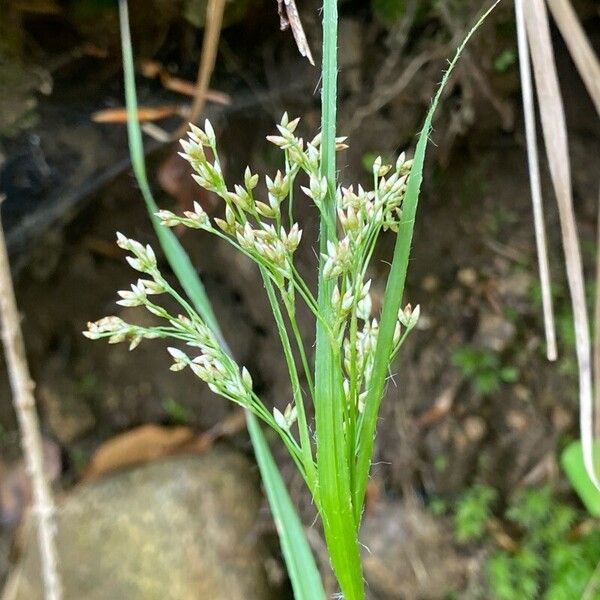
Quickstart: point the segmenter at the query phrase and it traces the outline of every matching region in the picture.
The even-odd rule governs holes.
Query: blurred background
[[[89,320],[116,313],[141,322],[147,315],[115,306],[116,291],[130,285],[132,275],[114,241],[116,232],[154,244],[154,235],[128,159],[117,9],[111,0],[0,0],[0,193],[6,194],[2,214],[45,439],[45,460],[59,498],[68,502],[68,544],[60,550],[67,577],[82,578],[81,598],[290,599],[291,593],[242,416],[189,374],[171,373],[162,342],[145,342],[133,352],[89,341],[80,335]],[[559,362],[546,362],[522,116],[513,5],[505,1],[470,44],[445,95],[434,127],[408,280],[407,301],[421,305],[420,329],[408,338],[383,405],[364,528],[365,572],[373,600],[428,598],[579,598],[582,589],[599,599],[592,585],[600,555],[598,528],[558,466],[561,449],[578,436],[578,398],[573,326],[564,272],[556,205],[543,160],[545,207],[559,343]],[[338,134],[349,135],[350,148],[339,156],[340,181],[369,185],[371,164],[378,154],[393,160],[403,149],[410,153],[443,68],[483,4],[475,0],[340,0]],[[239,181],[248,163],[254,172],[275,173],[278,157],[265,141],[284,111],[302,118],[301,133],[312,137],[319,127],[319,71],[299,55],[290,31],[281,32],[275,0],[228,1],[205,113],[216,127],[228,181]],[[206,14],[206,0],[133,0],[129,1],[140,109],[150,176],[159,206],[180,212],[198,201],[215,216],[223,207],[197,187],[168,135],[181,126],[192,100]],[[236,356],[250,371],[266,403],[284,408],[291,394],[274,324],[255,267],[216,238],[190,231],[178,232],[205,284]],[[600,163],[600,129],[597,115],[557,30],[553,30],[556,59],[566,108],[576,212],[587,277],[593,284]],[[24,515],[30,496],[3,360],[0,365],[0,583],[20,571],[18,598],[35,598],[36,560]],[[316,517],[299,475],[276,440],[272,447],[307,526]],[[300,15],[317,65],[321,38],[319,1],[299,2]],[[578,0],[573,3],[595,49],[600,47],[600,12],[595,0]],[[297,203],[306,238],[316,240],[318,217],[313,207]],[[317,525],[308,534],[329,586],[327,554]],[[383,275],[393,238],[383,238],[377,263]],[[310,244],[300,247],[299,264],[308,269],[315,259]],[[303,314],[302,331],[310,339],[314,324]],[[375,279],[375,301],[384,283]]]

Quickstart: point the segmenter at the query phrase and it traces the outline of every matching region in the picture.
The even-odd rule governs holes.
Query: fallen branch
[[[23,451],[32,482],[33,498],[33,509],[37,519],[38,539],[44,591],[46,600],[61,600],[61,587],[57,565],[57,556],[55,544],[55,526],[53,521],[55,510],[50,488],[43,470],[43,458],[42,441],[33,393],[34,385],[29,372],[20,324],[20,320],[13,288],[8,257],[3,229],[0,221],[0,318],[2,325],[2,337],[15,410],[18,420]]]

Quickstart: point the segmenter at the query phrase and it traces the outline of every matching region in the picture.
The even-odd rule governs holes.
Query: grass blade
[[[416,146],[412,169],[403,205],[402,219],[397,236],[392,263],[384,297],[379,333],[370,385],[365,403],[363,426],[360,433],[360,444],[357,451],[356,479],[353,502],[357,521],[360,520],[370,468],[379,409],[385,386],[389,358],[392,348],[394,330],[403,295],[417,209],[423,175],[424,161],[434,114],[445,86],[462,52],[474,34],[501,0],[496,0],[471,29],[457,51],[444,76],[428,112]]]
[[[250,414],[247,420],[248,429],[252,439],[255,453],[279,537],[283,553],[296,600],[325,600],[325,592],[301,523],[291,501],[281,502],[282,497],[289,497],[280,473],[269,449],[263,433],[255,416]]]
[[[128,123],[129,144],[133,170],[164,253],[178,280],[200,314],[218,336],[228,351],[210,301],[203,285],[187,254],[171,230],[161,226],[155,215],[158,209],[150,188],[146,172],[142,137],[137,116],[137,100],[133,56],[130,33],[127,0],[119,0],[119,8]],[[299,518],[270,451],[263,433],[256,419],[250,412],[246,411],[247,425],[271,509],[276,522],[282,548],[296,600],[324,600],[325,596],[319,573]]]
[[[515,11],[517,31],[521,83],[525,124],[530,184],[534,219],[534,225],[542,298],[542,303],[547,353],[548,360],[553,361],[557,360],[556,336],[552,302],[551,283],[544,222],[544,218],[535,117],[535,109],[528,42],[526,34],[522,0],[515,0]]]
[[[317,434],[317,470],[319,478],[319,495],[322,519],[332,566],[346,600],[361,600],[365,597],[356,522],[354,516],[350,484],[350,466],[347,460],[347,451],[344,430],[344,411],[339,349],[335,347],[321,319],[317,319],[315,362],[315,418]],[[336,184],[335,165],[336,110],[337,92],[337,0],[325,0],[323,11],[322,116],[321,175],[326,178],[328,191],[322,204],[320,230],[320,254],[325,253],[327,241],[336,237],[335,188]],[[321,255],[319,267],[318,302],[320,312],[326,323],[332,319],[331,296],[334,284],[323,277],[324,262]]]
[[[523,4],[537,90],[543,132],[551,177],[558,205],[567,276],[570,291],[574,322],[579,375],[580,420],[581,436],[585,464],[591,479],[599,487],[593,454],[593,401],[591,363],[591,345],[581,256],[573,203],[566,123],[553,51],[547,11],[544,0],[529,0]]]

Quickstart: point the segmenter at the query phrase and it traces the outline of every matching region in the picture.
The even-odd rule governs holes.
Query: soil
[[[537,269],[515,65],[503,74],[490,66],[501,51],[515,46],[505,32],[511,11],[495,16],[491,34],[477,42],[472,54],[489,87],[486,97],[466,61],[436,123],[413,249],[406,300],[422,308],[420,327],[407,342],[384,401],[377,443],[370,509],[409,496],[426,505],[431,497],[453,498],[474,481],[487,481],[507,494],[525,483],[561,482],[555,456],[565,438],[577,436],[577,391],[557,211],[550,188],[545,189],[545,208],[559,327],[559,363],[545,361],[541,309],[537,297]],[[37,98],[37,125],[24,124],[16,137],[1,137],[0,181],[8,192],[7,211],[12,254],[18,267],[17,294],[46,436],[60,444],[63,466],[59,485],[65,489],[77,481],[100,442],[145,422],[171,424],[182,419],[201,432],[219,423],[233,410],[187,374],[169,372],[164,343],[147,341],[134,351],[89,341],[80,335],[87,322],[109,314],[124,314],[139,322],[148,317],[134,309],[117,312],[115,292],[128,286],[133,276],[113,242],[116,229],[147,243],[155,238],[127,164],[124,126],[89,124],[91,110],[121,103],[118,54],[107,42],[107,58],[74,57],[52,71],[57,56],[65,57],[65,48],[47,48],[40,24],[46,17],[34,14],[21,21],[24,39],[39,41],[34,59],[55,75],[52,94]],[[350,1],[341,4],[340,134],[352,128],[351,149],[340,158],[341,179],[369,183],[363,161],[375,150],[386,155],[410,147],[443,64],[439,57],[427,61],[408,86],[379,108],[384,81],[395,81],[412,59],[448,43],[442,19],[418,20],[409,34],[388,29]],[[230,181],[238,179],[248,163],[256,173],[278,168],[263,142],[283,108],[302,115],[307,136],[318,127],[317,73],[297,58],[289,38],[277,32],[276,18],[259,2],[247,19],[226,29],[214,86],[233,95],[232,107],[215,113]],[[181,237],[201,275],[237,359],[248,367],[265,400],[284,408],[290,392],[275,329],[255,268],[218,240],[191,231]],[[600,162],[600,128],[592,107],[563,46],[556,37],[558,64],[567,109],[577,217],[588,274],[593,274]],[[178,65],[180,75],[193,78],[197,34],[174,16],[153,43],[140,33],[140,55]],[[484,395],[452,362],[455,352],[466,345],[496,354],[503,365],[518,368],[518,379]],[[6,469],[18,454],[18,441],[3,364],[0,368],[0,442]],[[307,523],[313,518],[310,502],[283,450],[276,452]],[[173,153],[173,148],[148,141],[149,173],[157,173]],[[155,82],[140,79],[141,102],[156,104],[173,99]],[[55,16],[79,45],[96,39],[71,16]],[[306,205],[298,210],[307,240],[316,241],[317,214]],[[386,237],[373,272],[379,292],[393,238]],[[319,37],[314,1],[306,9],[305,26],[316,48]],[[229,437],[226,444],[252,456],[245,432]],[[597,47],[599,27],[589,3],[581,5]],[[311,268],[314,249],[307,243],[299,257],[300,270]],[[156,187],[158,204],[165,208],[180,203]],[[308,338],[314,324],[303,314],[300,327]],[[272,28],[273,34],[261,37],[248,23]],[[384,60],[400,47],[396,63]],[[33,190],[26,207],[18,201]],[[174,415],[173,400],[184,410]],[[3,546],[13,533],[5,529]],[[167,129],[178,120],[161,123]],[[114,35],[114,22],[105,24]]]

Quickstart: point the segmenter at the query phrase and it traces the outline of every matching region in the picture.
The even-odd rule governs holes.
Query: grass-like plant
[[[269,141],[281,150],[281,169],[272,177],[261,177],[247,168],[242,182],[231,187],[224,179],[214,131],[208,120],[202,129],[191,124],[187,140],[182,140],[183,156],[193,166],[196,183],[224,200],[224,217],[211,219],[199,204],[182,215],[163,210],[155,213],[165,227],[183,225],[219,237],[256,263],[276,322],[294,394],[284,412],[267,407],[254,390],[250,373],[233,359],[213,323],[167,281],[159,269],[153,249],[118,233],[117,244],[128,252],[127,262],[143,276],[128,290],[119,292],[120,306],[143,306],[162,321],[160,325],[146,327],[130,324],[117,317],[107,317],[89,325],[86,335],[92,339],[107,338],[112,343],[128,341],[132,349],[145,339],[170,338],[179,343],[169,348],[173,370],[190,369],[215,392],[251,411],[279,434],[305,481],[321,517],[331,562],[345,600],[362,600],[365,596],[358,537],[379,409],[391,363],[418,318],[419,308],[401,307],[429,131],[442,90],[464,46],[490,11],[485,13],[458,50],[431,105],[412,161],[401,155],[393,166],[376,159],[373,165],[373,188],[339,186],[336,177],[336,152],[345,148],[345,138],[336,137],[337,1],[325,0],[323,15],[323,75],[321,132],[307,141],[298,135],[300,121],[284,115]],[[313,201],[320,214],[318,288],[313,291],[295,266],[294,256],[304,234],[294,218],[294,201]],[[368,272],[379,235],[386,229],[396,233],[396,243],[380,316],[373,315]],[[302,340],[296,316],[298,304],[303,302],[314,315],[316,325],[314,359]],[[314,431],[308,420],[307,402],[314,404]],[[179,306],[178,311],[168,311],[173,301]]]

